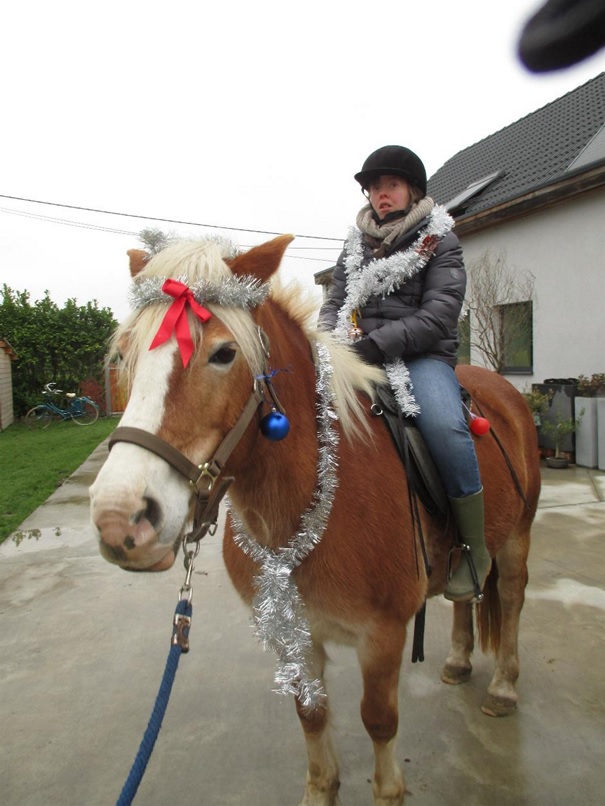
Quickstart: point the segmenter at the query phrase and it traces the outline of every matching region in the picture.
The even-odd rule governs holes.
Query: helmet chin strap
[[[384,218],[380,219],[376,210],[372,207],[378,224],[381,225],[395,221],[408,215],[414,205],[413,203],[406,208],[402,210],[398,210],[389,212]]]

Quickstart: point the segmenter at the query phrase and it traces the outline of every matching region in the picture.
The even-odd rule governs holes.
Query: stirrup
[[[484,595],[481,589],[477,572],[470,546],[465,543],[458,543],[451,548],[448,554],[448,573],[447,578],[449,582],[451,574],[451,565],[452,553],[456,550],[460,550],[468,565],[474,591],[474,597],[466,602],[473,604],[480,604],[484,600]]]

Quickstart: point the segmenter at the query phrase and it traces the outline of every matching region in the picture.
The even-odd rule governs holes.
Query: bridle
[[[109,440],[109,450],[118,442],[131,443],[150,451],[164,460],[181,475],[189,481],[195,497],[195,503],[192,530],[182,538],[182,544],[198,543],[208,533],[215,534],[219,505],[236,477],[221,475],[228,459],[242,438],[250,423],[263,404],[268,402],[265,392],[267,389],[273,405],[279,411],[284,412],[271,382],[271,376],[266,372],[266,363],[262,374],[254,379],[251,394],[236,423],[224,438],[210,460],[199,465],[194,464],[182,453],[168,442],[143,429],[125,426],[116,428]],[[266,360],[269,356],[269,340],[264,332],[259,326],[258,335]]]

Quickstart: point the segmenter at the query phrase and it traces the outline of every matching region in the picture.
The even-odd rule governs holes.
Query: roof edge
[[[495,206],[455,220],[455,232],[459,235],[473,233],[484,229],[545,208],[596,189],[605,188],[605,161],[595,165],[587,172],[585,168],[558,178],[556,182],[550,181],[530,189],[520,196],[510,199]]]

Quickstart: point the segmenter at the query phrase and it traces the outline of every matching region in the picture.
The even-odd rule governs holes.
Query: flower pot
[[[566,469],[569,465],[569,460],[564,457],[559,457],[549,456],[545,460],[547,467],[554,469]]]
[[[596,468],[598,464],[598,427],[597,406],[598,398],[592,398],[576,397],[575,402],[575,415],[579,418],[575,438],[575,452],[576,464],[588,468]],[[605,421],[602,427],[605,429]]]

